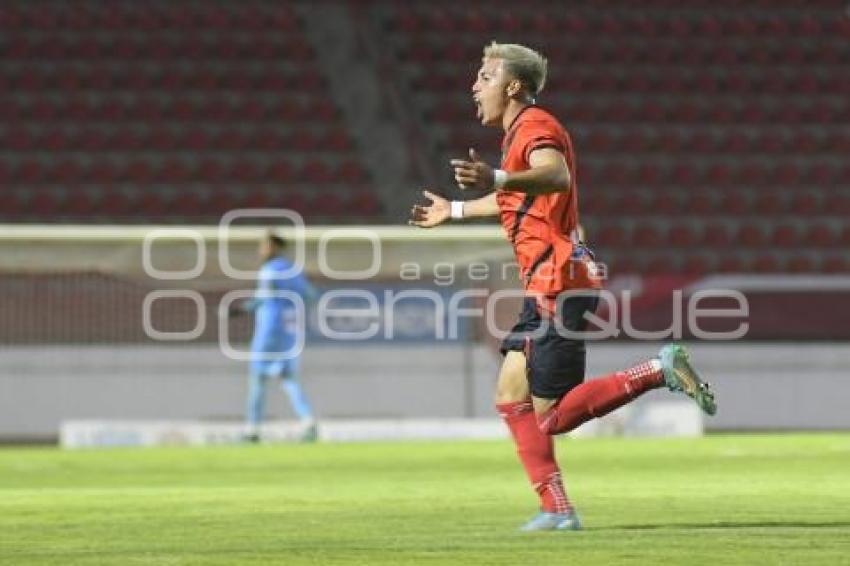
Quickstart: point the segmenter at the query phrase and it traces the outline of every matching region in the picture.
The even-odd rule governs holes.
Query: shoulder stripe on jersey
[[[529,210],[533,205],[536,197],[535,195],[527,195],[522,204],[516,213],[514,224],[511,234],[511,241],[515,242],[518,235],[521,224],[524,218],[527,214]]]
[[[539,257],[534,261],[526,275],[526,284],[530,283],[531,279],[538,268],[553,254],[554,248],[552,244],[549,244]]]

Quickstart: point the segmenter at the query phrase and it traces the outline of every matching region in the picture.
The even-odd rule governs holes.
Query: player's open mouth
[[[479,118],[483,117],[482,116],[482,107],[481,103],[477,98],[473,98],[474,103],[476,107],[476,116]]]

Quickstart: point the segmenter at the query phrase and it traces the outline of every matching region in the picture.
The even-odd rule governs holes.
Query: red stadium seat
[[[488,12],[476,6],[469,6],[465,11],[461,17],[463,22],[463,27],[477,33],[485,32],[489,30],[494,23],[490,21]]]
[[[675,273],[680,271],[677,261],[675,256],[668,254],[665,254],[652,257],[647,261],[644,262],[644,272],[651,273]]]
[[[660,247],[664,243],[670,243],[665,241],[658,229],[650,225],[646,225],[635,229],[632,232],[631,241],[636,247],[651,248]]]
[[[735,192],[733,193],[729,193],[723,196],[720,203],[719,208],[724,214],[733,215],[740,215],[746,213],[749,208],[749,204],[747,195]]]
[[[715,211],[716,207],[713,197],[709,191],[688,195],[686,202],[686,210],[689,214],[698,215],[706,215]]]
[[[558,33],[561,29],[556,19],[552,18],[550,14],[541,11],[539,12],[534,12],[531,17],[530,23],[535,33],[542,35],[548,35]]]
[[[212,144],[211,138],[207,132],[199,128],[193,128],[190,130],[185,132],[180,142],[180,147],[182,151],[190,150],[198,152],[208,149]]]
[[[96,211],[97,203],[93,196],[88,191],[78,190],[73,193],[62,205],[62,214],[65,214],[77,217],[87,217],[91,215]]]
[[[806,231],[803,241],[807,246],[820,248],[837,246],[838,240],[837,235],[830,225],[823,223],[818,223],[809,226]]]
[[[670,227],[664,240],[665,244],[672,247],[683,248],[689,248],[693,246],[697,243],[698,239],[694,229],[692,226],[685,224],[678,224]]]
[[[396,13],[392,22],[397,29],[403,31],[407,34],[415,35],[421,31],[425,26],[423,19],[415,10],[403,5],[399,5]]]
[[[310,160],[301,167],[298,178],[308,183],[326,184],[332,182],[334,179],[334,175],[328,165],[323,162],[315,160]]]
[[[846,273],[850,272],[850,263],[843,255],[832,255],[825,258],[822,262],[820,268],[823,272],[830,273]]]
[[[277,206],[298,212],[302,214],[308,209],[307,200],[304,194],[291,192],[286,192],[272,197],[276,207]]]
[[[37,190],[32,192],[28,201],[25,206],[28,213],[40,216],[48,216],[60,214],[62,210],[59,203],[54,195],[47,189]]]
[[[646,200],[641,194],[631,191],[627,191],[615,196],[611,199],[616,203],[616,208],[621,211],[625,211],[629,214],[641,214],[647,212]]]
[[[842,229],[839,242],[841,246],[850,246],[850,226],[846,226]]]
[[[842,215],[850,215],[850,194],[833,193],[826,196],[825,203],[823,209],[831,214]]]
[[[362,189],[353,193],[346,208],[358,215],[365,216],[373,216],[379,214],[381,209],[381,204],[379,198],[373,192]]]
[[[47,182],[61,184],[67,186],[78,182],[82,175],[83,169],[79,162],[69,159],[63,159],[53,164],[44,176]]]
[[[14,171],[13,176],[14,182],[21,184],[34,184],[40,182],[44,176],[44,172],[42,164],[39,161],[29,158],[19,161]]]
[[[178,184],[187,182],[192,176],[192,170],[186,162],[182,160],[174,158],[169,158],[161,164],[156,174],[156,178],[158,182]]]
[[[113,183],[118,178],[119,174],[117,168],[111,161],[102,158],[98,160],[90,163],[82,175],[84,180],[99,184],[106,185]]]
[[[151,182],[154,178],[153,169],[149,161],[140,159],[134,159],[125,166],[120,176],[123,180],[134,183],[143,184]],[[107,182],[107,178],[102,178],[98,180],[103,183]]]
[[[277,183],[291,183],[294,179],[294,173],[293,168],[290,163],[284,160],[276,160],[269,168],[267,174],[270,181]]]
[[[12,30],[13,29],[19,29],[23,25],[24,19],[19,7],[12,5],[0,6],[0,29]]]
[[[702,255],[688,254],[681,269],[682,272],[693,275],[701,275],[706,274],[712,271],[713,262],[708,256]]]
[[[780,264],[777,258],[770,254],[764,254],[756,257],[752,264],[752,270],[759,273],[775,273],[781,271]]]
[[[312,198],[309,210],[309,216],[327,216],[337,217],[343,214],[345,204],[339,196],[332,192],[316,195]]]
[[[340,152],[345,152],[353,150],[353,144],[346,130],[341,128],[336,128],[329,131],[321,138],[320,146],[326,150]]]
[[[658,191],[648,199],[644,201],[645,207],[644,212],[648,214],[657,215],[675,215],[681,212],[683,206],[680,202],[680,194],[673,192],[662,192]]]
[[[711,223],[704,226],[700,244],[706,247],[721,249],[728,248],[733,243],[728,229],[723,223]]]
[[[303,152],[311,152],[324,149],[320,147],[319,141],[310,130],[305,128],[294,131],[288,138],[287,145],[291,150],[295,150]]]
[[[819,209],[819,199],[815,194],[808,192],[796,195],[793,200],[792,209],[795,214],[809,216],[816,213]]]
[[[814,262],[811,257],[801,254],[796,254],[789,258],[785,266],[786,271],[793,273],[808,273],[816,271]]]
[[[757,196],[754,205],[754,212],[760,215],[769,216],[782,213],[787,210],[782,198],[775,192],[766,192]]]
[[[346,160],[339,165],[335,177],[339,182],[351,184],[360,184],[366,182],[368,179],[368,174],[364,167],[358,162],[350,160]]]
[[[766,243],[765,235],[762,229],[756,225],[752,224],[742,224],[733,239],[735,245],[745,247],[756,248],[763,247]]]
[[[770,239],[771,246],[778,248],[785,248],[794,247],[798,242],[798,231],[795,226],[786,224],[784,225],[775,226]]]
[[[626,238],[624,229],[619,226],[606,226],[599,231],[598,236],[595,240],[602,247],[619,248],[626,244]],[[592,238],[591,242],[595,241]]]
[[[228,172],[224,162],[220,159],[210,157],[206,157],[196,164],[193,176],[195,180],[211,184],[219,183],[228,177]]]
[[[265,171],[258,162],[243,159],[235,162],[230,165],[225,174],[227,178],[236,181],[240,181],[244,183],[252,183],[264,181]]]
[[[37,145],[36,137],[31,129],[22,127],[16,127],[5,130],[0,138],[0,144],[8,150],[12,150],[18,152],[26,152],[35,149]]]
[[[246,139],[246,144],[242,147],[249,147],[261,151],[275,152],[283,150],[286,146],[286,141],[282,136],[272,129],[262,129],[251,134],[250,138]],[[224,132],[222,132],[216,146],[222,142],[226,148],[226,141]]]

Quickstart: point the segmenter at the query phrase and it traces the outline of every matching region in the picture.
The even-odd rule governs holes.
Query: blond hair
[[[501,44],[493,41],[483,49],[484,58],[502,59],[505,63],[505,70],[512,76],[518,80],[534,95],[539,94],[544,88],[547,75],[547,60],[538,52],[525,46],[517,44]]]

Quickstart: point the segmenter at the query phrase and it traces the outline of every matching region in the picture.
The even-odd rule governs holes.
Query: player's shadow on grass
[[[788,520],[789,521],[755,521],[751,522],[741,521],[694,523],[639,524],[635,525],[624,525],[605,527],[591,528],[587,530],[605,531],[610,530],[643,530],[696,529],[729,529],[752,528],[811,528],[850,527],[850,521],[801,522]]]

